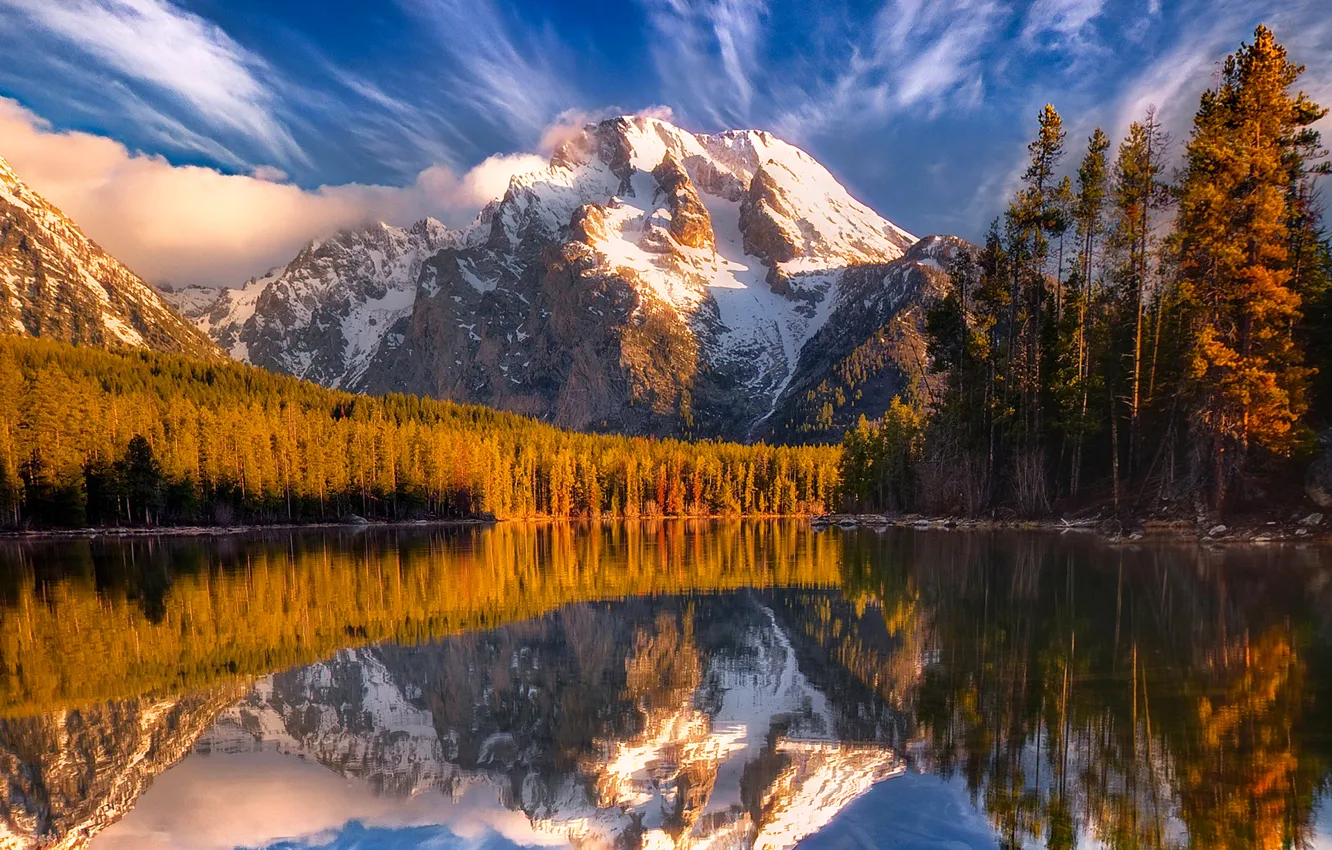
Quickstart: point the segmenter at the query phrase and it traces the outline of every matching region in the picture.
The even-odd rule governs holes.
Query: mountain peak
[[[346,228],[326,238],[312,240],[286,265],[250,281],[240,288],[217,291],[201,302],[196,292],[176,299],[183,309],[232,356],[270,369],[336,387],[354,386],[387,336],[393,334],[415,302],[417,278],[424,259],[459,237],[434,218],[425,218],[404,229],[380,221],[357,228]]]
[[[156,349],[213,358],[221,354],[204,334],[177,315],[157,292],[87,237],[73,221],[23,182],[7,161],[0,157],[0,332],[47,337],[88,345]]]
[[[4,180],[8,183],[18,183],[20,182],[17,174],[7,160],[2,156],[0,156],[0,179]]]
[[[251,362],[346,389],[431,395],[519,411],[574,428],[671,435],[750,436],[796,379],[803,348],[829,323],[844,322],[846,283],[884,275],[916,239],[853,197],[813,156],[762,130],[696,134],[653,116],[619,116],[585,126],[557,147],[546,166],[512,176],[502,197],[488,203],[471,225],[453,232],[428,219],[404,231],[379,225],[312,244],[279,274],[222,298],[199,317],[226,349]]]

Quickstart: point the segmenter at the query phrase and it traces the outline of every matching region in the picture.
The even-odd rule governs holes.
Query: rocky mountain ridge
[[[207,335],[177,314],[160,294],[86,236],[74,222],[44,198],[25,184],[4,159],[0,159],[0,332],[45,337],[78,344],[115,348],[148,348],[214,359],[223,356]]]
[[[388,332],[410,314],[415,299],[417,278],[425,258],[460,238],[434,219],[425,219],[406,229],[381,224],[358,230],[345,230],[307,245],[291,262],[235,289],[218,290],[192,286],[163,294],[234,358],[273,371],[306,379],[334,388],[355,388]]]
[[[176,293],[176,303],[231,354],[259,365],[353,391],[406,392],[490,405],[582,430],[677,436],[810,439],[835,431],[843,416],[811,432],[805,408],[840,361],[864,343],[824,329],[865,326],[866,302],[875,303],[876,333],[901,311],[936,295],[944,284],[935,257],[907,252],[918,240],[856,200],[810,155],[761,131],[698,135],[653,118],[623,117],[588,126],[555,150],[547,167],[515,176],[503,197],[486,206],[470,226],[450,232],[427,220],[407,230],[379,226],[342,234],[308,247],[285,268],[203,304],[202,293]],[[875,399],[861,398],[865,410],[923,378],[917,351],[904,344],[879,352]]]

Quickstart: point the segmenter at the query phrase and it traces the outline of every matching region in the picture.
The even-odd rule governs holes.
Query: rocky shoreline
[[[1280,519],[1252,518],[1235,520],[1229,524],[1213,521],[1123,519],[1114,517],[1045,518],[1041,519],[941,517],[912,514],[832,514],[815,517],[810,522],[816,532],[832,528],[883,531],[894,529],[958,531],[1025,531],[1049,533],[1076,533],[1093,534],[1108,542],[1129,543],[1145,540],[1193,540],[1208,544],[1246,544],[1327,542],[1332,536],[1332,520],[1315,511]]]

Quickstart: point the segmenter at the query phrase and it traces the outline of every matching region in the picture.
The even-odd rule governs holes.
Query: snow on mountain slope
[[[762,132],[695,135],[653,118],[618,118],[590,126],[556,150],[549,167],[514,178],[504,198],[489,206],[456,249],[443,251],[425,266],[416,304],[399,344],[386,346],[366,374],[365,390],[414,392],[492,405],[538,416],[567,427],[628,433],[707,435],[746,438],[769,413],[792,374],[800,352],[830,314],[842,281],[850,270],[897,260],[914,239],[855,200],[808,155]]]
[[[162,299],[180,314],[188,318],[202,331],[208,332],[207,323],[201,323],[195,318],[206,312],[219,297],[218,288],[195,285],[186,286],[177,288],[169,284],[164,284],[157,287]]]
[[[514,410],[577,429],[670,435],[748,437],[770,415],[793,378],[803,349],[832,316],[848,276],[898,260],[916,239],[852,197],[823,166],[799,149],[759,130],[697,135],[651,117],[622,117],[589,126],[555,150],[548,165],[513,177],[503,197],[489,204],[469,227],[446,233],[416,226],[412,242],[390,227],[343,235],[306,249],[284,270],[224,294],[205,310],[190,310],[201,326],[236,358],[358,392],[413,392]],[[388,269],[377,261],[385,240],[396,244]]]
[[[115,348],[149,348],[211,358],[221,356],[209,339],[174,312],[157,292],[85,236],[74,222],[25,184],[5,161],[0,158],[0,333],[12,333]]]
[[[196,287],[167,295],[233,357],[273,370],[336,387],[354,386],[390,329],[412,311],[418,273],[424,260],[455,237],[438,222],[428,218],[405,230],[380,223],[361,230],[345,231],[307,245],[285,268],[275,269],[237,289],[213,290],[211,301]]]
[[[722,353],[739,354],[761,348],[776,369],[790,369],[801,347],[828,313],[817,308],[835,282],[835,274],[849,266],[890,262],[916,239],[853,199],[831,174],[804,152],[763,132],[732,132],[700,137],[653,118],[632,118],[605,125],[570,144],[558,156],[565,161],[578,162],[602,179],[582,181],[592,187],[608,187],[602,167],[621,176],[619,191],[599,202],[607,207],[604,231],[588,241],[610,271],[630,271],[648,285],[648,291],[684,318],[712,308],[720,322],[719,346]],[[682,211],[662,189],[662,174],[682,170],[680,178],[711,225],[711,238],[696,246],[681,241],[674,226]],[[607,136],[613,133],[627,162],[593,158],[592,141],[602,142],[596,152],[604,157]]]

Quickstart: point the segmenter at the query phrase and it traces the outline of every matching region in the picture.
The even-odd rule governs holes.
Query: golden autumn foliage
[[[1190,313],[1194,336],[1187,369],[1200,397],[1195,413],[1196,427],[1213,459],[1213,488],[1218,503],[1251,444],[1280,451],[1290,446],[1293,428],[1306,408],[1305,390],[1309,374],[1291,331],[1301,318],[1301,293],[1294,287],[1289,255],[1292,198],[1311,165],[1303,154],[1301,139],[1325,111],[1292,89],[1303,69],[1290,61],[1270,29],[1259,27],[1252,42],[1227,59],[1219,86],[1204,93],[1187,150],[1187,161],[1180,193],[1177,233],[1182,298]]]
[[[793,515],[821,512],[833,499],[838,481],[836,448],[696,443],[568,432],[512,414],[406,396],[372,398],[336,392],[239,364],[204,363],[177,356],[144,352],[119,354],[15,337],[0,337],[0,522],[60,524],[181,523],[327,519],[354,513],[371,518],[404,519],[492,514],[499,518]],[[146,442],[136,454],[130,450],[137,437]]]

